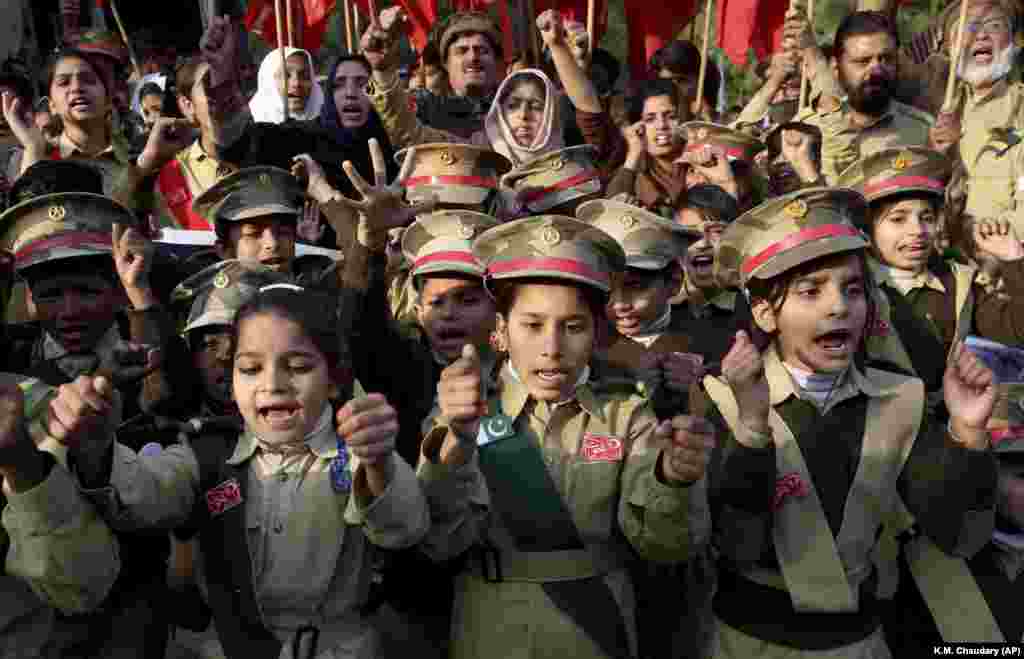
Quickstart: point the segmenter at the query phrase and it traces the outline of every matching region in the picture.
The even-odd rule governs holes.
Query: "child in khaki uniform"
[[[837,184],[860,191],[869,203],[869,211],[861,227],[872,240],[871,272],[885,296],[880,302],[887,307],[892,329],[881,323],[873,329],[872,342],[882,341],[892,330],[899,337],[916,374],[924,381],[929,392],[939,393],[943,378],[943,366],[954,345],[974,333],[1012,346],[1024,340],[1024,306],[1011,302],[1024,292],[1024,250],[1013,232],[999,232],[996,224],[981,218],[973,226],[976,245],[1001,260],[1005,291],[1001,294],[977,284],[977,268],[937,257],[934,244],[939,227],[944,191],[950,175],[950,160],[939,152],[919,147],[883,150],[859,161],[842,173]]]
[[[660,424],[633,385],[606,381],[593,357],[610,288],[610,275],[625,265],[621,247],[608,234],[571,218],[543,216],[513,222],[487,231],[474,242],[474,251],[487,268],[485,280],[497,303],[499,340],[509,357],[491,380],[471,347],[441,375],[433,429],[425,437],[419,473],[434,511],[434,530],[428,538],[427,551],[444,557],[476,546],[476,554],[458,580],[453,631],[453,657],[637,657],[634,623],[635,597],[627,568],[634,550],[647,560],[669,563],[685,562],[702,543],[708,531],[702,473],[712,438],[703,420],[680,416]]]
[[[868,244],[856,226],[867,211],[864,199],[854,191],[817,188],[790,194],[763,204],[738,219],[724,234],[721,257],[737,266],[751,304],[754,338],[741,331],[724,361],[722,378],[705,377],[704,385],[729,431],[717,448],[709,473],[709,493],[719,557],[719,587],[713,602],[716,626],[712,657],[888,657],[875,590],[879,576],[870,559],[881,523],[902,501],[923,529],[943,551],[967,556],[980,549],[992,531],[996,468],[985,429],[996,399],[991,371],[958,345],[944,375],[945,401],[952,419],[948,428],[936,423],[925,413],[925,391],[919,380],[863,366],[863,341],[871,312],[871,290],[863,256]]]

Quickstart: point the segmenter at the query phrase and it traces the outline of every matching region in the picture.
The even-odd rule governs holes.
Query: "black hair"
[[[336,77],[338,68],[343,64],[349,62],[356,62],[366,69],[368,76],[372,74],[372,67],[363,54],[347,54],[339,57],[330,71]],[[327,90],[330,91],[334,89],[334,77],[326,81]]]
[[[432,272],[414,276],[412,281],[414,290],[420,295],[425,282],[430,279],[444,279],[459,280],[484,287],[482,276],[461,272],[445,272]]]
[[[521,285],[552,285],[578,288],[583,295],[588,307],[594,316],[595,326],[605,317],[605,308],[609,300],[609,294],[602,291],[592,286],[564,279],[545,277],[530,277],[511,280],[491,280],[486,283],[495,301],[496,313],[500,314],[507,319],[509,313],[516,300]]]
[[[675,105],[678,101],[676,87],[670,80],[662,79],[651,79],[637,85],[630,100],[629,106],[630,122],[635,123],[642,118],[644,105],[648,99],[666,96],[670,98]]]
[[[838,59],[842,54],[847,40],[853,37],[882,33],[888,33],[898,49],[900,41],[896,24],[887,13],[876,11],[859,11],[847,15],[837,28],[833,44],[833,55]]]
[[[159,85],[153,82],[148,82],[141,87],[138,97],[140,101],[147,96],[158,96],[163,100],[164,92]]]
[[[108,98],[112,98],[112,87],[113,81],[107,79],[104,73],[105,69],[98,61],[99,56],[75,48],[66,48],[57,51],[50,60],[45,72],[46,90],[48,95],[52,86],[56,71],[60,63],[67,59],[79,59],[87,63],[96,75],[103,86]]]
[[[649,63],[652,75],[657,76],[660,70],[665,69],[678,76],[698,77],[701,61],[700,50],[691,42],[677,39],[664,46],[653,54]],[[718,68],[709,61],[705,71],[703,98],[713,103],[717,97],[719,88],[721,84]]]
[[[232,221],[217,219],[214,222],[214,228],[217,239],[226,245],[231,246],[230,237],[230,227],[243,224],[250,222],[261,222],[276,221],[279,223],[297,225],[298,221],[298,216],[290,213],[276,213],[269,215],[261,216],[250,218],[243,220]]]
[[[0,67],[0,85],[10,87],[14,92],[17,97],[28,103],[33,101],[35,94],[32,81],[27,70],[22,71],[19,65],[11,60],[6,60]]]
[[[737,201],[734,197],[719,186],[711,184],[698,184],[687,190],[684,206],[698,210],[707,220],[716,222],[731,223],[739,214],[739,206]]]
[[[879,218],[879,215],[883,207],[888,207],[903,201],[913,199],[922,199],[928,202],[931,206],[937,217],[942,208],[943,203],[943,199],[933,194],[921,191],[907,191],[891,195],[885,197],[869,204],[868,212],[866,218],[867,226],[863,227],[870,237]]]
[[[321,291],[283,286],[263,289],[245,303],[237,312],[232,330],[232,341],[236,351],[241,328],[245,321],[258,315],[271,315],[294,322],[311,341],[324,358],[333,384],[341,388],[350,384],[351,372],[347,357],[347,351],[337,330],[337,298]]]

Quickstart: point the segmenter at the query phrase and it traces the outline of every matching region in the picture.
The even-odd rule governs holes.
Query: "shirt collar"
[[[515,371],[510,360],[507,359],[498,376],[498,384],[500,391],[501,413],[513,419],[518,418],[530,399],[529,392]],[[590,383],[591,371],[589,365],[581,375],[575,391],[575,397],[568,400],[577,402],[584,411],[604,422],[604,414]]]
[[[923,272],[913,278],[911,285],[907,292],[923,288],[928,288],[943,294],[947,292],[945,287],[940,278],[929,269],[925,268]],[[896,284],[893,277],[889,274],[891,269],[874,259],[869,259],[871,270],[876,282],[880,284],[886,284],[890,287],[897,290],[902,290]]]
[[[798,397],[795,384],[789,372],[783,363],[774,343],[766,351],[764,355],[765,374],[769,385],[770,395],[770,404],[774,407],[784,402],[791,397]],[[851,364],[841,384],[849,393],[837,397],[833,404],[858,393],[871,397],[881,397],[890,395],[895,392],[893,388],[882,387],[862,373],[855,364]]]
[[[67,137],[63,132],[58,138],[58,147],[61,158],[66,159],[74,157],[97,158],[109,156],[116,157],[113,141],[102,151],[93,156],[85,156]]]
[[[333,422],[333,408],[328,404],[320,417],[317,427],[305,438],[304,443],[313,454],[322,459],[332,459],[338,455],[336,431]],[[240,436],[232,456],[225,462],[233,466],[239,466],[253,457],[258,449],[261,449],[260,443],[254,432],[247,430]]]

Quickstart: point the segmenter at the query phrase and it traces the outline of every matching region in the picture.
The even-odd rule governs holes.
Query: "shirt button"
[[[274,524],[273,529],[274,533],[277,534],[281,534],[283,531],[283,524],[279,521]]]
[[[287,482],[290,478],[289,474],[285,472],[281,472],[278,476],[278,479],[282,482]]]

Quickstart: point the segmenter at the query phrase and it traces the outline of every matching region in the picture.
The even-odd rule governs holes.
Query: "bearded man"
[[[950,112],[941,114],[932,132],[933,146],[941,150],[949,149],[959,140],[959,153],[969,177],[966,213],[976,218],[1009,219],[1019,235],[1024,235],[1024,149],[1020,146],[1024,133],[1024,84],[1008,80],[1012,65],[1020,49],[1015,40],[1019,35],[1019,17],[1012,5],[988,0],[979,0],[969,5],[965,30],[963,54],[957,66],[959,83],[955,105]]]
[[[879,12],[866,11],[849,14],[837,29],[834,41],[833,73],[846,95],[842,100],[824,96],[816,109],[807,109],[794,120],[820,128],[822,135],[822,175],[831,186],[845,168],[864,157],[884,149],[900,146],[927,146],[932,120],[931,116],[893,99],[892,91],[898,75],[899,42],[895,24],[888,16]]]

